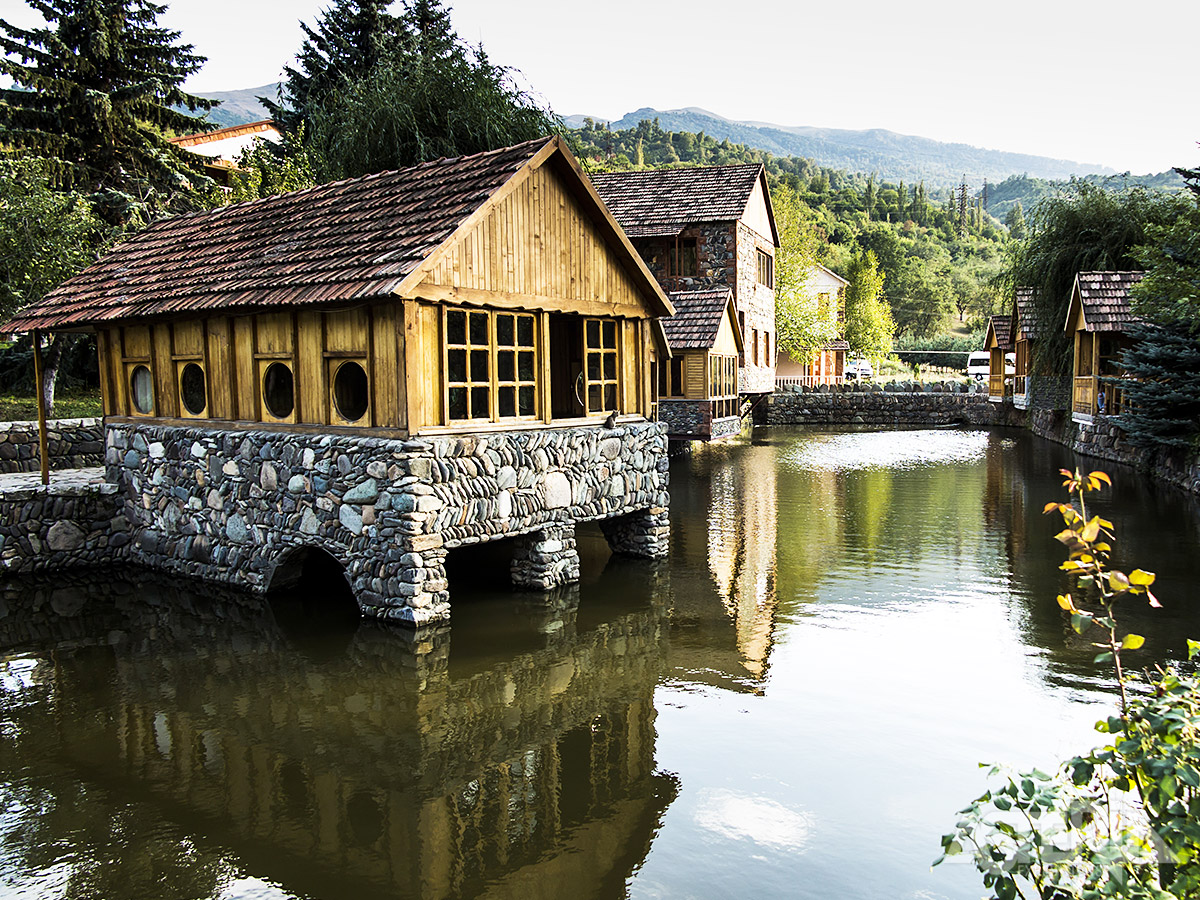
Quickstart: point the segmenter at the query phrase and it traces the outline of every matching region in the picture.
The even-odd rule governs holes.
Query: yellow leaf
[[[1104,482],[1110,486],[1112,483],[1110,477],[1103,471],[1098,470],[1090,473],[1089,478]]]
[[[1064,595],[1058,595],[1057,600],[1059,606],[1065,611],[1074,612],[1075,608],[1071,597],[1068,593]]]
[[[1100,526],[1098,517],[1095,517],[1087,523],[1080,534],[1080,539],[1084,542],[1089,544],[1095,541],[1099,535]]]
[[[1060,504],[1056,502],[1050,502],[1045,505],[1043,511],[1044,515],[1060,508]]]
[[[1108,574],[1109,585],[1114,591],[1121,592],[1128,590],[1130,583],[1128,578],[1123,572],[1117,571],[1113,571]]]
[[[1128,576],[1130,583],[1139,586],[1148,586],[1154,582],[1156,574],[1139,569],[1135,569]]]
[[[1143,646],[1145,642],[1145,638],[1143,636],[1130,633],[1125,636],[1120,645],[1122,649],[1136,650]]]

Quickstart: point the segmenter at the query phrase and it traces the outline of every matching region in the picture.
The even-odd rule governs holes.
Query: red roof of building
[[[675,309],[675,315],[661,320],[671,351],[696,349],[707,350],[713,346],[717,338],[722,318],[733,301],[732,291],[727,286],[717,289],[671,292],[668,296]],[[736,315],[732,320],[737,333]],[[737,337],[740,345],[740,333]]]

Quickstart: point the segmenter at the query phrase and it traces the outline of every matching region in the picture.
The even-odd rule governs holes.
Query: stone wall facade
[[[14,484],[9,478],[0,499],[0,571],[7,575],[55,572],[80,567],[105,565],[123,559],[128,550],[129,534],[115,485],[101,482],[98,470],[84,470],[56,476],[49,486],[42,486],[37,475],[29,475],[24,483]]]
[[[95,418],[50,420],[48,424],[49,469],[72,469],[103,465],[104,456],[104,427],[101,419]],[[37,422],[0,422],[0,473],[40,471],[39,436]]]
[[[938,426],[958,424],[979,425],[1006,424],[1012,413],[1011,404],[990,403],[986,393],[954,390],[958,385],[926,385],[927,389],[885,390],[878,384],[844,384],[840,385],[824,385],[814,389],[797,386],[774,393],[760,409],[759,420],[768,425],[863,426]]]
[[[627,425],[436,437],[403,441],[301,433],[240,431],[119,423],[107,426],[106,478],[115,485],[132,535],[130,559],[141,564],[262,591],[297,578],[299,560],[312,551],[324,551],[341,563],[362,609],[372,615],[417,625],[446,620],[450,611],[445,566],[447,552],[468,544],[519,536],[512,572],[518,584],[548,588],[579,578],[574,523],[628,516],[643,540],[623,543],[620,551],[653,558],[667,553],[667,439],[662,425],[648,422]]]
[[[673,440],[692,440],[717,439],[739,434],[743,425],[740,415],[712,418],[713,404],[711,400],[660,398],[658,408],[659,419],[667,426],[668,436]]]
[[[774,259],[774,246],[770,239],[762,237],[739,220],[736,233],[737,257],[737,281],[735,293],[735,302],[742,328],[744,344],[743,364],[739,371],[739,392],[765,394],[774,390],[776,345],[775,328],[775,293],[773,288],[758,282],[758,251],[762,250]],[[758,364],[754,364],[755,354],[753,347],[755,335],[759,335]]]

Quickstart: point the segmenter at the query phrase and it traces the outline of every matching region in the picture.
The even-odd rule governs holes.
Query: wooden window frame
[[[371,377],[371,369],[366,355],[349,355],[347,356],[330,356],[326,358],[326,375],[328,407],[331,424],[353,427],[369,427],[373,421],[373,393],[374,387]],[[357,419],[347,419],[341,412],[336,401],[335,390],[336,377],[342,366],[349,363],[357,364],[363,371],[367,379],[367,402],[365,412]]]
[[[774,259],[770,254],[760,248],[756,248],[757,260],[757,282],[770,289],[774,290]]]
[[[621,329],[617,320],[612,318],[586,317],[584,321],[583,334],[584,350],[584,407],[586,416],[603,415],[612,412],[621,413]],[[602,409],[592,409],[592,388],[599,388]],[[599,342],[598,346],[593,346],[590,333],[592,324],[596,325]],[[593,358],[598,360],[599,378],[593,379],[591,372]],[[606,375],[607,361],[611,358],[613,377]],[[611,347],[607,340],[610,328],[612,337]],[[608,403],[610,389],[612,402]]]
[[[531,312],[442,305],[442,392],[443,420],[447,426],[456,428],[467,425],[538,422],[542,420],[541,399],[541,373],[544,359],[541,314]],[[450,394],[454,388],[466,389],[466,417],[451,416]],[[450,353],[462,350],[465,354],[465,380],[450,380]],[[450,321],[452,314],[464,314],[464,343],[450,343]],[[487,352],[487,380],[472,378],[472,353]],[[486,344],[473,341],[471,330],[471,316],[486,316]],[[513,343],[500,345],[498,339],[498,320],[510,317],[513,321]],[[516,415],[500,415],[500,395],[502,390],[512,390]],[[487,389],[487,416],[475,415],[474,390]],[[533,378],[520,378],[520,360],[522,353],[533,353]],[[502,354],[511,353],[513,357],[513,379],[501,379],[499,373]],[[533,390],[532,410],[527,414],[520,414],[520,396],[522,389]],[[531,343],[521,343],[520,336],[522,319],[531,323]]]
[[[178,401],[178,409],[180,418],[203,419],[211,418],[210,409],[212,400],[207,367],[205,361],[202,357],[176,357],[174,361],[175,367],[175,382]],[[199,367],[202,373],[204,381],[205,401],[203,409],[198,413],[193,413],[188,410],[183,394],[183,373],[189,365],[195,365]]]
[[[260,416],[259,420],[266,423],[281,424],[294,424],[298,423],[297,368],[295,361],[291,355],[281,355],[277,356],[261,354],[255,354],[257,371],[257,392]],[[290,372],[292,376],[292,408],[288,416],[280,417],[273,414],[268,407],[265,394],[265,382],[267,373],[271,366],[278,363],[285,366]]]
[[[128,358],[123,360],[124,372],[124,389],[127,400],[127,414],[133,417],[152,418],[157,416],[158,404],[158,398],[154,375],[154,368],[151,359]],[[134,398],[133,375],[138,367],[145,367],[150,374],[151,384],[151,407],[149,411],[141,411],[137,409]]]

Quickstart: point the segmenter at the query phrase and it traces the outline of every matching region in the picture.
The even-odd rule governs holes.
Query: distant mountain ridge
[[[276,82],[257,87],[232,91],[214,92],[205,92],[202,96],[207,98],[221,101],[221,105],[208,112],[207,119],[220,127],[225,127],[259,121],[270,117],[267,111],[256,98],[261,97],[274,98],[277,94],[280,84]]]
[[[944,187],[957,184],[964,177],[975,188],[985,179],[995,183],[1018,173],[1055,181],[1090,174],[1107,175],[1118,174],[1109,167],[1033,155],[985,149],[959,143],[949,143],[877,129],[860,131],[733,120],[697,107],[660,111],[646,106],[608,123],[613,130],[635,128],[640,121],[658,119],[661,127],[669,131],[703,132],[717,139],[743,144],[775,154],[806,157],[823,166],[864,173],[877,173],[882,180],[914,183],[923,179],[929,187]],[[569,127],[581,127],[585,116],[569,116],[565,121]]]

